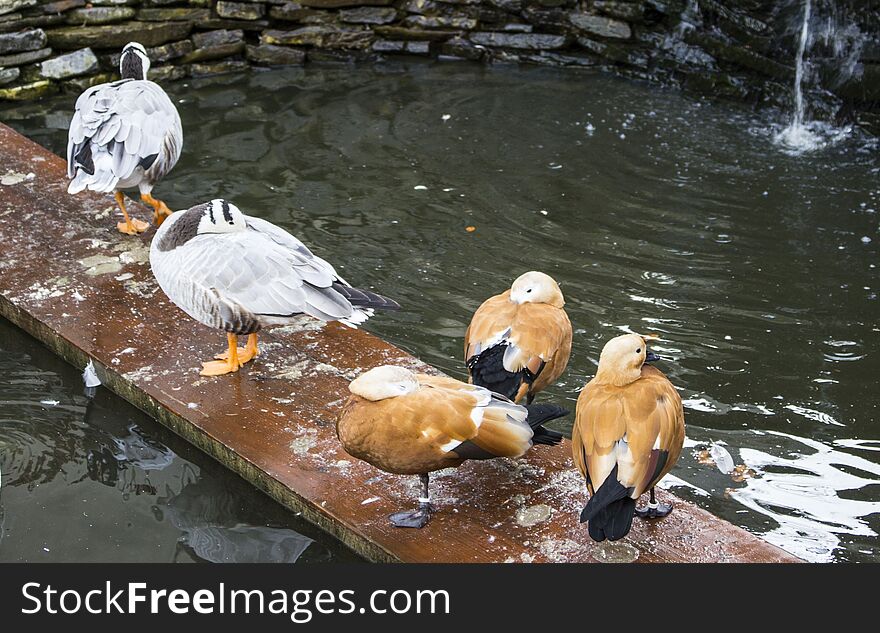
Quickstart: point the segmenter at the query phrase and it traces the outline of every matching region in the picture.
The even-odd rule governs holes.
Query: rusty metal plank
[[[417,359],[364,331],[333,324],[322,327],[310,320],[263,335],[262,355],[237,374],[209,379],[198,376],[199,363],[224,347],[223,336],[190,320],[168,302],[153,280],[147,260],[152,229],[139,238],[119,235],[106,211],[116,214],[112,197],[94,194],[68,195],[64,161],[0,123],[0,223],[4,255],[0,263],[0,313],[79,368],[92,358],[104,385],[161,422],[288,507],[303,515],[371,560],[416,562],[595,561],[596,549],[577,517],[586,498],[583,483],[572,467],[569,444],[538,448],[522,459],[467,463],[456,471],[441,472],[432,477],[432,492],[439,510],[424,530],[393,529],[386,515],[413,505],[418,478],[387,475],[346,455],[335,437],[334,419],[348,393],[347,382],[364,369],[388,362],[426,369]],[[683,500],[661,492],[662,499],[675,501],[676,510],[663,522],[636,522],[627,542],[638,550],[640,562],[797,561],[785,552]],[[549,506],[551,517],[529,527],[517,522],[517,510],[540,505]],[[136,213],[147,218],[147,209],[131,204]]]

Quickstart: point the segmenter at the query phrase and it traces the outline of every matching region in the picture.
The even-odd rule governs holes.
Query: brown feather
[[[617,464],[620,483],[626,487],[634,487],[633,498],[637,497],[656,484],[674,465],[680,455],[684,439],[684,414],[680,396],[666,377],[655,368],[645,364],[638,380],[622,387],[611,384],[597,383],[595,378],[586,385],[579,396],[572,442],[573,458],[581,472],[588,472],[594,489],[598,489]],[[659,473],[655,473],[660,457],[660,450],[668,451],[668,458]],[[653,449],[659,438],[659,450]],[[618,444],[625,436],[625,444]]]
[[[516,372],[525,368],[537,377],[529,389],[517,396],[517,401],[527,393],[536,394],[557,380],[566,368],[571,353],[572,327],[569,319],[563,308],[541,303],[529,303],[517,304],[510,301],[510,290],[485,300],[475,313],[466,331],[464,347],[466,362],[483,350],[501,333],[510,329],[508,340],[517,348],[508,371]]]
[[[488,408],[484,413],[483,419],[477,434],[471,441],[481,448],[496,456],[503,457],[517,457],[523,455],[531,446],[532,431],[525,425],[511,424],[503,410]]]
[[[352,394],[337,420],[337,434],[345,450],[350,454],[388,472],[403,474],[419,474],[458,465],[464,460],[450,450],[442,448],[452,442],[471,442],[495,456],[520,456],[530,448],[532,432],[527,424],[508,417],[511,404],[495,400],[481,406],[482,418],[479,427],[471,416],[476,406],[485,404],[489,396],[487,391],[450,378],[418,374],[417,379],[421,388],[409,394],[372,401]],[[524,411],[518,407],[513,413],[524,415]]]

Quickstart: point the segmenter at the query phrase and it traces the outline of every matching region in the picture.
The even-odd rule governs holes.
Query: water
[[[786,148],[796,153],[813,150],[822,145],[821,137],[808,126],[804,126],[804,102],[803,95],[804,55],[809,37],[809,30],[812,5],[811,0],[805,0],[804,5],[803,19],[795,62],[796,71],[793,91],[794,95],[794,109],[791,123],[777,135],[775,140]]]
[[[806,55],[815,40],[820,41],[825,49],[826,58],[817,60],[818,74],[823,75],[828,87],[838,87],[851,78],[855,71],[863,45],[867,38],[859,29],[844,7],[838,7],[836,2],[826,2],[817,18],[818,28],[813,27],[813,0],[803,0],[802,18],[798,28],[797,49],[795,57],[795,77],[793,87],[793,107],[790,123],[775,133],[774,141],[785,152],[795,156],[833,145],[849,137],[854,131],[849,125],[837,126],[830,122],[819,119],[806,120],[807,106],[804,87],[809,84],[809,68]],[[820,80],[815,88],[825,101],[831,96],[823,90]]]
[[[774,150],[769,130],[788,113],[757,114],[735,105],[713,105],[660,89],[594,74],[549,69],[427,64],[291,69],[170,85],[188,135],[181,163],[158,191],[175,209],[223,195],[246,211],[280,223],[337,265],[350,281],[375,288],[400,301],[406,310],[373,318],[366,327],[455,376],[462,377],[462,334],[476,306],[528,269],[541,269],[560,280],[576,332],[570,370],[543,398],[574,406],[578,391],[593,374],[603,342],[624,330],[661,334],[658,352],[674,360],[659,365],[681,389],[686,405],[688,444],[669,482],[678,494],[808,560],[877,561],[880,524],[880,438],[876,381],[880,365],[880,304],[878,300],[878,164],[876,146],[854,132],[837,144],[795,157]],[[64,151],[72,95],[55,100],[3,109],[0,117],[59,153]],[[711,462],[723,446],[735,468],[725,474]],[[35,430],[51,428],[49,421],[34,417]]]
[[[0,319],[0,473],[0,562],[303,562],[354,561],[358,558],[338,542],[268,499],[242,480],[105,389],[98,387],[94,398],[86,398],[80,373],[6,321]]]

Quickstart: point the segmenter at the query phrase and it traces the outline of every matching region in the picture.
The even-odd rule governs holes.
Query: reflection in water
[[[660,364],[687,401],[688,435],[696,453],[721,441],[741,470],[726,474],[685,454],[674,472],[679,492],[705,508],[812,560],[876,560],[880,489],[876,483],[878,448],[876,375],[880,374],[880,303],[877,299],[880,194],[876,145],[854,133],[832,147],[795,158],[773,150],[766,132],[790,113],[770,113],[767,120],[737,106],[710,103],[596,74],[464,65],[396,63],[372,68],[307,68],[222,77],[169,85],[187,130],[187,147],[172,177],[161,184],[163,197],[176,209],[223,195],[248,212],[281,224],[340,266],[340,273],[397,298],[406,310],[371,321],[366,327],[461,379],[461,337],[475,308],[525,270],[539,267],[561,282],[576,333],[569,371],[544,397],[570,403],[593,372],[603,342],[622,331],[652,332],[663,336],[657,351],[669,360]],[[66,143],[65,121],[57,113],[71,109],[71,96],[3,109],[2,118],[62,154]],[[41,439],[64,421],[33,423],[25,434]],[[83,429],[70,424],[51,441],[62,446]],[[872,463],[876,469],[847,465],[856,457]],[[53,459],[36,451],[23,461]],[[131,435],[126,424],[113,437]]]
[[[168,518],[184,535],[180,542],[187,547],[199,558],[212,562],[295,562],[312,543],[313,539],[290,530],[242,523],[242,512],[237,498],[226,490],[217,480],[194,480],[185,484],[179,493],[158,498],[154,511],[157,517]]]
[[[84,396],[81,375],[5,321],[0,322],[0,470],[4,478],[0,494],[0,561],[150,561],[277,562],[351,560],[354,555],[270,500],[102,388],[91,399]]]

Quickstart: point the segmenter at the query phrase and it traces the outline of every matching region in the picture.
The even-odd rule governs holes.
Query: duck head
[[[557,282],[550,276],[538,271],[530,271],[517,278],[511,286],[509,298],[511,302],[519,304],[527,303],[548,304],[560,308],[564,306],[565,302]]]
[[[602,350],[596,375],[597,381],[622,386],[632,383],[640,378],[642,367],[646,362],[652,362],[660,358],[647,348],[648,340],[655,337],[646,337],[636,334],[624,334],[616,337],[607,342]]]
[[[120,59],[119,66],[122,79],[127,79],[146,80],[148,71],[150,67],[150,61],[145,48],[140,43],[134,42],[129,42],[123,49]]]
[[[384,365],[372,369],[364,373],[350,383],[349,390],[354,394],[371,401],[377,401],[414,392],[419,389],[419,384],[414,373],[403,367]]]

